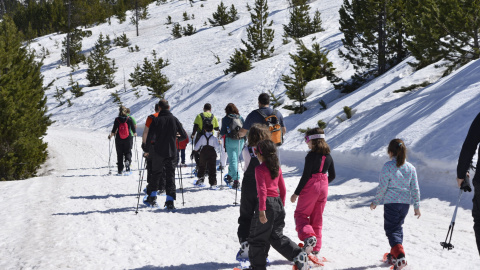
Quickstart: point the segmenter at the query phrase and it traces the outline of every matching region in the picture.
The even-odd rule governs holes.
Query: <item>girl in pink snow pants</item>
[[[335,177],[335,172],[333,160],[330,154],[330,149],[325,140],[325,135],[323,130],[319,128],[315,128],[306,132],[305,140],[311,150],[306,156],[303,174],[297,187],[294,193],[291,197],[291,202],[294,203],[298,197],[298,202],[294,216],[299,239],[304,242],[304,248],[307,253],[318,254],[321,248],[321,243],[323,220],[323,213],[327,200],[329,182],[333,181]]]

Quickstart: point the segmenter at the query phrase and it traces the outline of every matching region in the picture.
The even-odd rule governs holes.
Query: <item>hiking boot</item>
[[[233,190],[234,189],[240,188],[240,182],[238,180],[234,180],[232,186]]]
[[[153,207],[157,206],[157,193],[156,191],[152,191],[144,200],[143,203],[149,207]]]
[[[306,238],[304,241],[304,245],[303,250],[308,254],[312,253],[314,247],[316,246],[317,240],[315,236],[313,236]]]
[[[203,186],[204,184],[204,177],[200,178],[195,182],[196,187],[197,186]]]
[[[249,248],[249,243],[246,241],[245,241],[241,243],[241,246],[236,256],[236,260],[240,261],[249,260],[248,254]]]
[[[393,259],[392,259],[394,267],[395,270],[399,270],[405,267],[407,264],[405,253],[402,245],[400,244],[396,244],[391,250],[390,254],[392,255]]]
[[[126,172],[130,172],[130,161],[126,160],[128,161],[125,161],[125,164]]]
[[[297,256],[293,258],[294,263],[298,270],[305,270],[309,269],[308,262],[308,256],[306,252],[302,250]]]
[[[227,174],[226,176],[225,174],[224,181],[227,185],[227,186],[231,186],[231,184],[233,181],[231,176]]]
[[[218,190],[218,189],[217,185],[211,185],[210,190]]]
[[[174,202],[172,201],[166,201],[164,207],[168,210],[172,210],[176,209],[174,206]]]

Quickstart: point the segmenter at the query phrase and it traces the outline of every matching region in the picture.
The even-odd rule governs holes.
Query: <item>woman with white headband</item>
[[[335,177],[335,172],[333,159],[330,155],[330,149],[325,140],[325,135],[323,130],[319,128],[311,129],[306,132],[305,140],[310,150],[305,159],[305,164],[303,174],[295,191],[291,198],[292,204],[298,199],[297,207],[294,214],[297,232],[300,240],[304,241],[304,249],[308,254],[312,253],[317,256],[321,248],[321,243],[323,220],[323,213],[327,200],[329,182],[333,181]]]

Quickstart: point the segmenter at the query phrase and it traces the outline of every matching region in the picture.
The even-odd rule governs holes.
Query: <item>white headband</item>
[[[325,138],[325,134],[314,134],[309,136],[308,136],[310,140],[323,138],[323,139]]]

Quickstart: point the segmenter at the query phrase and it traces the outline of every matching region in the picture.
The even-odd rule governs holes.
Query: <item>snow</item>
[[[236,234],[239,198],[232,189],[222,188],[215,190],[194,188],[191,167],[183,168],[184,206],[181,191],[177,188],[176,213],[168,213],[161,209],[151,210],[141,206],[136,216],[140,161],[134,157],[134,173],[130,176],[108,176],[109,170],[116,171],[114,149],[109,169],[109,146],[107,136],[118,108],[109,94],[118,90],[122,101],[139,121],[139,137],[146,117],[151,114],[157,100],[151,99],[145,87],[140,87],[141,97],[137,99],[130,84],[123,85],[136,65],[146,57],[150,59],[152,50],[172,63],[163,70],[174,86],[166,94],[173,111],[190,133],[194,118],[202,109],[204,103],[211,102],[216,117],[222,117],[227,102],[234,102],[244,117],[257,106],[258,94],[270,90],[290,104],[280,77],[289,72],[291,62],[288,54],[297,52],[295,43],[282,44],[282,25],[288,21],[287,1],[269,1],[270,18],[275,22],[274,57],[254,63],[254,69],[236,76],[223,74],[230,56],[246,37],[246,28],[250,21],[245,1],[223,0],[226,6],[236,5],[240,19],[222,28],[202,25],[216,10],[219,0],[197,1],[191,6],[185,1],[172,1],[160,6],[149,5],[150,19],[140,22],[140,37],[135,37],[135,27],[127,22],[119,25],[116,20],[90,28],[93,35],[83,41],[83,52],[90,52],[100,32],[112,38],[125,32],[133,46],[138,45],[141,52],[129,53],[126,48],[113,47],[109,54],[119,68],[116,74],[117,88],[84,87],[85,96],[72,100],[73,106],[59,106],[54,97],[55,87],[47,91],[49,111],[56,122],[48,131],[49,157],[38,177],[26,180],[0,183],[0,228],[0,269],[231,269],[236,266],[235,256],[239,246]],[[324,213],[323,246],[321,255],[330,259],[323,269],[389,269],[379,261],[389,247],[383,229],[383,206],[371,211],[368,206],[373,199],[381,166],[387,161],[386,146],[391,139],[398,137],[403,139],[409,149],[409,160],[418,170],[421,193],[421,219],[415,219],[412,208],[404,224],[404,243],[409,265],[406,269],[480,269],[480,260],[476,248],[471,215],[473,193],[462,194],[452,241],[455,247],[452,251],[443,250],[439,243],[444,241],[458,196],[455,178],[458,155],[471,122],[477,114],[480,103],[480,61],[474,61],[441,79],[444,68],[433,65],[416,72],[406,63],[415,59],[409,58],[382,76],[350,94],[340,94],[325,78],[308,83],[307,111],[299,116],[281,108],[288,131],[280,154],[289,197],[300,179],[307,148],[297,128],[314,127],[320,118],[327,123],[326,134],[336,166],[337,178],[329,187],[329,197]],[[338,11],[343,0],[311,1],[311,12],[320,9],[325,30],[302,39],[308,47],[315,42],[330,50],[329,58],[337,69],[337,75],[346,78],[353,74],[353,68],[336,54],[342,47]],[[46,84],[55,79],[54,86],[66,87],[71,69],[60,64],[61,43],[65,34],[52,34],[37,39],[30,45],[32,49],[48,48],[51,54],[45,58],[42,70]],[[198,34],[174,40],[171,36],[171,26],[165,25],[167,15],[184,27],[188,22],[197,28]],[[293,217],[294,205],[287,200],[285,234],[298,242]],[[272,270],[292,268],[290,263],[272,249],[269,255]],[[433,83],[422,89],[404,93],[393,93],[396,89],[425,81]],[[73,74],[74,80],[86,87],[86,65],[81,65]],[[350,106],[355,113],[351,119],[340,122],[336,116],[344,117],[343,106]],[[182,15],[185,11],[196,19],[184,22]],[[318,103],[323,98],[329,108],[323,111]],[[219,55],[222,63],[215,65],[215,55]],[[140,137],[135,140],[139,150]],[[189,158],[190,144],[186,150]]]

